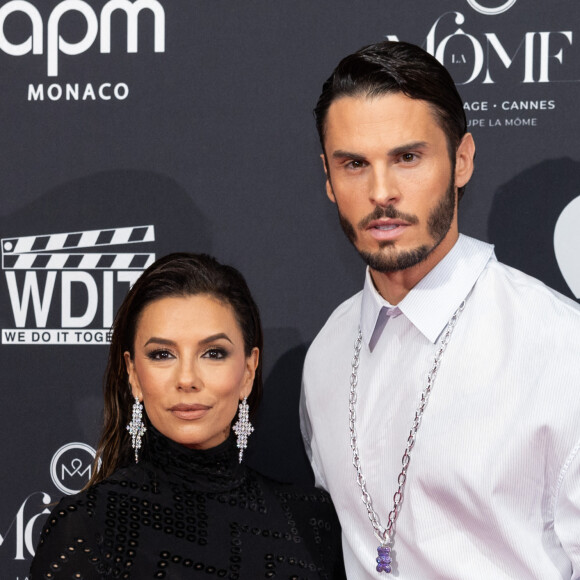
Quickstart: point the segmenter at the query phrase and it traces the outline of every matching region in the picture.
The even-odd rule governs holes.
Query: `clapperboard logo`
[[[5,276],[15,327],[2,329],[2,344],[65,344],[69,345],[90,344],[109,344],[115,308],[115,296],[123,296],[141,274],[155,259],[155,253],[115,252],[103,252],[102,249],[155,241],[154,225],[140,226],[1,239],[2,267]]]

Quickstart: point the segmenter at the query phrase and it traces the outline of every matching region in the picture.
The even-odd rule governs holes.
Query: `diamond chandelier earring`
[[[132,421],[126,426],[131,436],[131,444],[135,454],[135,462],[138,463],[139,459],[138,455],[142,444],[142,437],[146,431],[146,427],[142,420],[142,414],[143,406],[137,397],[135,397],[135,401],[132,407]]]
[[[239,450],[239,463],[243,462],[242,461],[244,449],[247,449],[247,441],[250,434],[255,430],[249,419],[249,406],[247,402],[247,397],[244,397],[243,401],[239,403],[238,421],[234,424],[233,429],[237,436],[237,446]]]

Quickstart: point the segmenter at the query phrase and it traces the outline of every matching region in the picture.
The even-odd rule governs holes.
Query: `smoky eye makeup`
[[[229,349],[225,348],[221,346],[213,346],[206,349],[202,356],[204,358],[215,360],[221,360],[227,358],[230,354]]]
[[[173,356],[172,352],[166,348],[157,348],[146,352],[146,357],[151,360],[167,360],[174,357]]]

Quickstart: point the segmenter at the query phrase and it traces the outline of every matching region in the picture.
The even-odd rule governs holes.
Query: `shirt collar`
[[[403,315],[431,342],[434,344],[454,312],[468,295],[490,259],[495,259],[492,245],[460,234],[459,239],[448,253],[407,295],[397,306]],[[382,330],[378,325],[386,326],[379,316],[383,307],[393,308],[377,291],[367,268],[362,297],[360,326],[364,342],[369,345],[372,337],[375,344]]]

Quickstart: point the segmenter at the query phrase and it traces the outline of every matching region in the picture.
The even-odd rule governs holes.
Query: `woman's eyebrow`
[[[227,334],[222,332],[223,333],[217,333],[209,336],[199,341],[200,344],[206,344],[215,341],[215,340],[224,339],[233,344],[232,340],[229,338]]]

